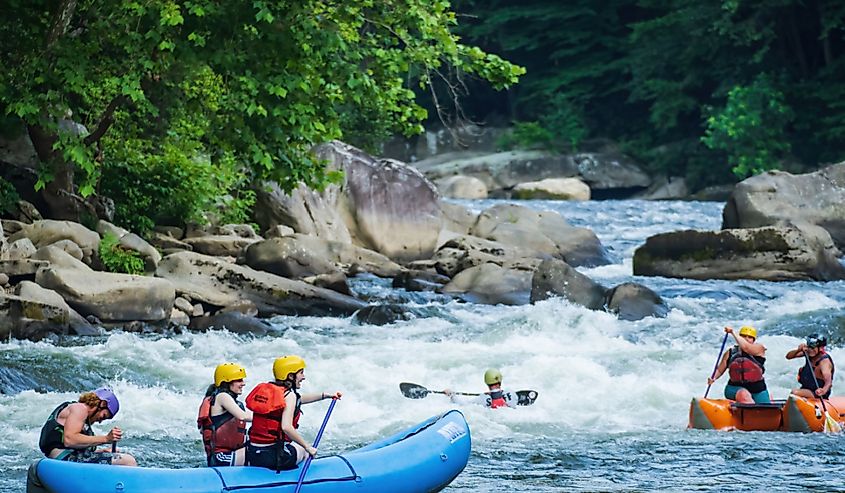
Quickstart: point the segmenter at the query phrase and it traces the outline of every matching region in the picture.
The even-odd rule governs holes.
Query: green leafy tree
[[[235,160],[250,180],[273,178],[288,190],[301,183],[319,187],[329,179],[323,164],[309,157],[313,144],[353,133],[416,132],[427,112],[415,102],[414,88],[433,83],[446,68],[486,80],[499,89],[515,83],[522,69],[475,47],[461,44],[451,31],[457,22],[446,0],[364,0],[352,2],[313,0],[215,2],[208,0],[166,0],[142,3],[132,0],[8,0],[0,13],[0,58],[5,62],[0,77],[0,109],[24,121],[42,164],[40,185],[53,217],[78,216],[80,201],[74,197],[77,190],[84,196],[95,191],[111,150],[127,145],[142,155],[117,167],[151,166],[157,160],[165,163],[176,145],[187,159],[207,160],[215,170],[220,160]]]
[[[769,77],[762,76],[746,87],[738,86],[729,91],[726,106],[717,110],[713,110],[707,120],[707,128],[702,140],[709,148],[726,152],[733,172],[740,179],[769,170],[778,168],[781,160],[791,148],[786,138],[786,128],[793,118],[792,110],[784,103],[784,95],[774,86]]]

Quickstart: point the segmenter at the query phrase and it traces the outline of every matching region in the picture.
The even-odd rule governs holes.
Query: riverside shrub
[[[139,253],[122,247],[119,243],[119,239],[114,234],[108,233],[100,240],[99,253],[101,261],[108,271],[112,272],[139,275],[144,275],[144,262]]]

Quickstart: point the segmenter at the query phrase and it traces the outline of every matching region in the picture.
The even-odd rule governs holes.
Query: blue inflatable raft
[[[304,480],[302,493],[341,493],[345,492],[390,493],[427,493],[441,490],[457,477],[467,464],[471,447],[470,432],[463,416],[457,409],[429,419],[398,434],[361,448],[338,455],[322,457],[313,460]],[[43,490],[52,493],[173,493],[213,493],[230,492],[293,493],[300,474],[299,468],[281,473],[258,467],[230,467],[171,469],[80,464],[42,458],[34,468]]]

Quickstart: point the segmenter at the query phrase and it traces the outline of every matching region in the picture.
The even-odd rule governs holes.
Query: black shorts
[[[220,451],[212,454],[208,459],[208,465],[211,467],[215,467],[234,466],[236,458],[236,451]]]
[[[291,443],[278,443],[273,445],[261,447],[257,447],[251,444],[247,444],[246,461],[246,465],[258,467],[263,467],[275,470],[288,470],[297,468],[297,451]]]

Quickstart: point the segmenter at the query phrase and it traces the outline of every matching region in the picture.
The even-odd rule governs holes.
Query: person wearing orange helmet
[[[301,414],[301,405],[316,402],[327,398],[338,399],[342,397],[341,392],[302,394],[298,392],[305,378],[305,361],[299,356],[291,355],[278,358],[273,363],[274,381],[259,384],[249,395],[246,400],[247,407],[253,411],[253,422],[249,432],[249,442],[247,448],[247,465],[279,470],[293,469],[308,456],[316,457],[317,449],[311,446],[297,431]]]
[[[760,404],[771,402],[764,377],[765,370],[766,350],[765,346],[757,342],[757,332],[755,328],[750,326],[742,326],[737,335],[730,326],[724,328],[725,333],[733,335],[736,345],[724,354],[717,367],[716,373],[707,382],[711,385],[727,371],[730,376],[724,392],[725,397],[738,402],[750,404],[756,403]]]
[[[201,432],[208,465],[213,467],[245,465],[245,450],[246,422],[251,421],[254,414],[245,408],[238,398],[243,392],[245,385],[246,372],[244,367],[235,363],[224,363],[217,366],[214,373],[214,383],[210,385],[202,402],[198,413],[197,424]]]

